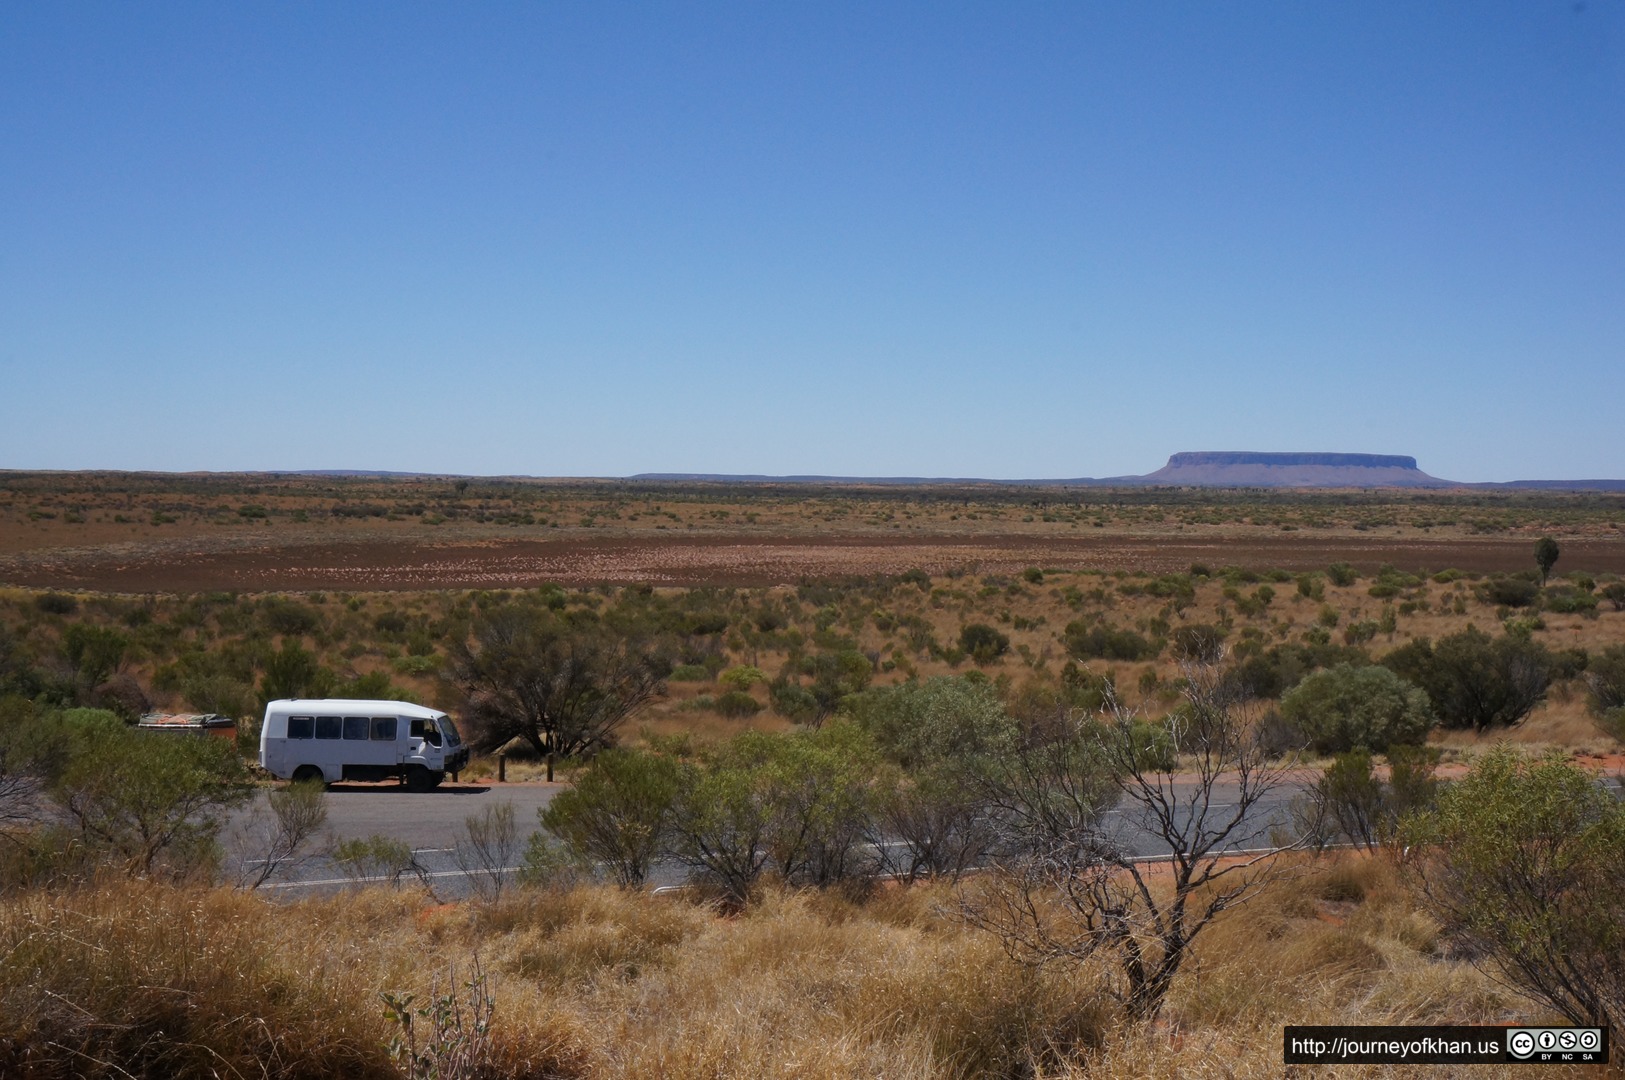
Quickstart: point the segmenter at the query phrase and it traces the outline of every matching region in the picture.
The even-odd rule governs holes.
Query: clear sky
[[[1625,0],[1269,3],[209,3],[12,2],[0,6],[0,468],[220,469],[346,468],[575,476],[670,471],[1059,478],[1149,472],[1178,450],[1310,450],[1413,454],[1428,472],[1460,481],[1625,476]]]

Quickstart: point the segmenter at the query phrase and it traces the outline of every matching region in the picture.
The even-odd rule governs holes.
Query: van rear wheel
[[[307,764],[296,769],[291,778],[292,783],[321,783],[325,788],[325,776],[319,767]]]

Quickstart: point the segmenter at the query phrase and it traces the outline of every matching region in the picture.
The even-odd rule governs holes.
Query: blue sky
[[[577,476],[679,471],[1030,478],[1147,473],[1179,449],[1322,450],[1414,454],[1428,472],[1458,480],[1625,476],[1625,2],[1361,3],[753,4],[20,4],[0,5],[0,467],[174,469],[348,468]]]

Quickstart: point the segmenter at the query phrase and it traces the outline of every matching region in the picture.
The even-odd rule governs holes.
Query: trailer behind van
[[[443,712],[410,703],[394,701],[331,699],[280,699],[268,703],[261,731],[259,765],[276,777],[296,781],[319,780],[329,784],[341,780],[374,781],[397,779],[413,791],[428,791],[439,785],[447,772],[456,773],[468,762],[469,754],[451,717]]]

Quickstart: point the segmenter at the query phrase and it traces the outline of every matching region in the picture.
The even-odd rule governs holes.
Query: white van
[[[259,765],[276,777],[298,781],[321,779],[326,784],[342,780],[373,781],[397,778],[412,790],[427,791],[437,786],[448,772],[457,773],[470,757],[451,718],[443,712],[400,701],[326,699],[312,700],[281,699],[267,704],[260,740]]]

